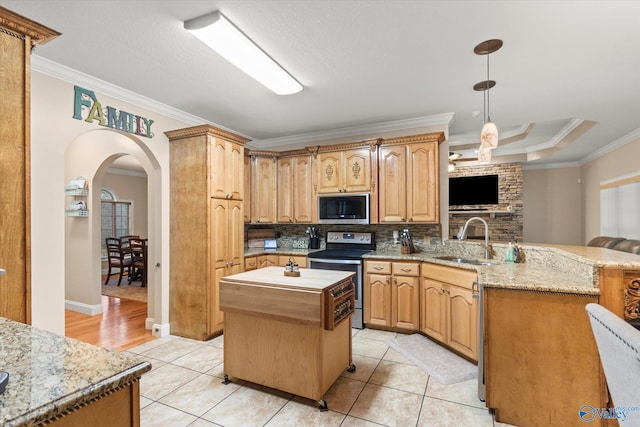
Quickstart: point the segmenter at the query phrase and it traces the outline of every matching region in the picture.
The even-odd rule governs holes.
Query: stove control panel
[[[364,244],[372,244],[372,233],[366,232],[354,232],[332,231],[327,231],[327,243],[341,243]]]

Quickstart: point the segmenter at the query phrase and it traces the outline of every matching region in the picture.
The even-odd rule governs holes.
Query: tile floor
[[[161,338],[128,350],[151,362],[153,367],[141,380],[141,427],[270,426],[341,426],[345,427],[380,426],[507,426],[493,420],[492,416],[477,397],[477,381],[473,380],[446,386],[439,383],[388,346],[385,341],[395,337],[395,333],[368,329],[360,330],[353,329],[353,360],[358,370],[353,373],[345,372],[324,396],[330,411],[321,412],[314,401],[242,381],[225,385],[221,383],[223,375],[223,337],[204,342],[175,337]]]

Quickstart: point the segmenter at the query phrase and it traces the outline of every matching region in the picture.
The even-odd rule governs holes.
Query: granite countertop
[[[581,246],[557,245],[518,244],[524,256],[524,263],[504,263],[507,244],[501,243],[491,243],[494,254],[489,265],[476,265],[438,259],[439,256],[457,256],[461,258],[483,259],[483,251],[481,243],[456,241],[448,241],[443,244],[430,247],[425,251],[412,254],[400,254],[400,248],[389,248],[365,255],[364,259],[383,259],[428,262],[478,271],[478,280],[484,287],[539,291],[544,292],[573,293],[591,295],[599,295],[599,267],[640,269],[640,256],[609,249]]]
[[[306,256],[310,253],[315,252],[322,249],[293,248],[286,248],[278,248],[275,250],[266,250],[262,248],[245,248],[244,256],[247,257],[261,255],[273,254],[278,255],[301,256]]]
[[[127,384],[151,369],[151,364],[136,357],[108,350],[7,319],[0,317],[0,371],[6,371],[10,375],[6,390],[0,397],[0,425],[7,427],[22,425],[35,425],[62,413],[67,409],[88,401]]]

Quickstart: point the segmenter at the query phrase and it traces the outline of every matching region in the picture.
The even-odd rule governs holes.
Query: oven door
[[[352,320],[352,327],[360,329],[363,329],[363,314],[362,310],[363,304],[363,296],[362,292],[363,288],[363,281],[362,260],[323,259],[313,258],[308,258],[309,268],[314,269],[319,269],[339,271],[354,272],[355,301],[354,314]]]

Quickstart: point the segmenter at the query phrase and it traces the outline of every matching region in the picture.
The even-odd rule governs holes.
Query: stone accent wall
[[[459,208],[486,208],[489,212],[464,213],[460,212],[450,213],[449,222],[449,237],[454,240],[458,231],[470,217],[478,216],[486,220],[489,226],[491,241],[516,242],[523,242],[523,176],[521,163],[508,163],[506,164],[494,164],[470,166],[456,166],[455,170],[449,173],[449,177],[498,174],[499,193],[498,204],[469,207],[460,206]],[[470,224],[468,231],[468,237],[484,238],[484,226],[478,221]],[[490,211],[499,211],[494,214]]]

